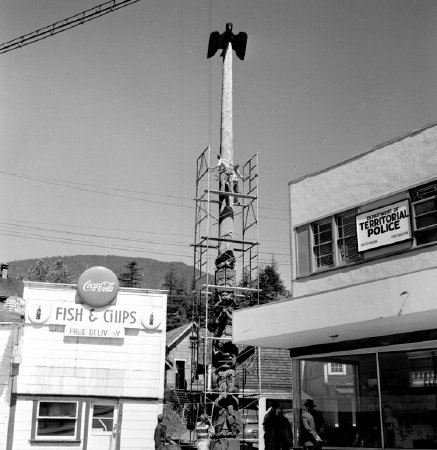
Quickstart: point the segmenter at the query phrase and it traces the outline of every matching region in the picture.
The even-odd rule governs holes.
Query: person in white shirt
[[[231,161],[218,155],[218,162],[215,168],[219,170],[219,174],[223,175],[223,179],[220,179],[220,190],[223,190],[222,181],[224,178],[224,190],[230,192],[237,194],[239,194],[238,181],[239,178],[245,181],[250,177],[244,177],[239,169],[239,164],[234,165]],[[234,204],[239,204],[238,198],[234,198]]]
[[[209,418],[205,413],[200,416],[200,421],[196,425],[195,429],[197,438],[196,445],[198,450],[209,450],[211,436],[214,434],[214,429],[211,422]]]

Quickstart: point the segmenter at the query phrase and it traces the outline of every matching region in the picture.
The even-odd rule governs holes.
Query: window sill
[[[381,256],[381,255],[359,261],[317,270],[312,272],[309,274],[296,276],[295,280],[299,280],[306,279],[314,277],[328,273],[338,271],[345,269],[367,264],[370,263],[374,263],[375,261],[384,259],[399,255],[404,255],[413,252],[422,250],[428,247],[431,247],[437,245],[436,241],[415,246],[411,248],[391,253]]]
[[[82,441],[79,439],[68,440],[66,439],[30,439],[29,442],[31,444],[54,444],[52,443],[61,444],[81,444]]]

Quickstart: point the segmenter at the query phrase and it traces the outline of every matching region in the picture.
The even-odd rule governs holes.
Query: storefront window
[[[329,359],[305,360],[301,361],[301,369],[302,379],[301,383],[302,415],[300,435],[301,439],[301,445],[311,446],[311,442],[314,436],[308,428],[314,423],[315,431],[326,446],[347,447],[359,447],[376,448],[381,446],[381,440],[376,355],[356,355]]]
[[[437,350],[422,350],[387,353],[380,354],[379,358],[382,411],[385,448],[432,449],[437,448]]]
[[[74,437],[76,433],[76,427],[78,407],[77,402],[45,402],[41,401],[38,406],[36,421],[37,421],[36,434],[36,438],[72,437]]]

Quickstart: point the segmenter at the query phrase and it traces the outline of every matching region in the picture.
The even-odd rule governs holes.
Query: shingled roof
[[[169,351],[180,342],[189,334],[191,333],[192,327],[194,323],[195,322],[189,322],[191,323],[186,324],[174,329],[167,332],[166,337],[166,343],[167,351]]]
[[[24,288],[23,281],[15,278],[0,278],[0,300],[4,300],[9,297],[14,296],[22,297]]]

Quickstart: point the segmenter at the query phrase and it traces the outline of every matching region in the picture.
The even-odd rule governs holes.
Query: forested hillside
[[[141,269],[142,278],[141,287],[152,289],[161,289],[166,274],[170,269],[171,264],[186,280],[190,284],[193,277],[193,268],[181,262],[164,262],[148,258],[125,257],[112,255],[76,255],[74,256],[64,256],[45,258],[40,258],[50,264],[60,260],[72,270],[74,276],[73,283],[75,283],[82,272],[88,268],[95,266],[103,266],[109,268],[117,275],[123,272],[127,263],[135,261]],[[27,260],[9,261],[9,275],[12,277],[18,277],[23,276],[25,280],[30,268],[36,264],[39,259],[25,259]]]

